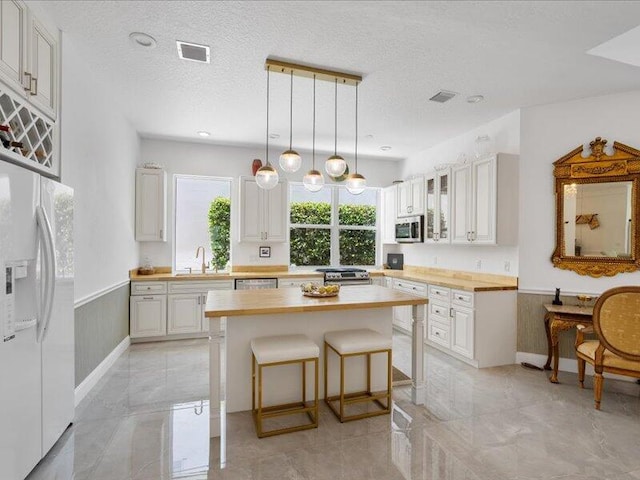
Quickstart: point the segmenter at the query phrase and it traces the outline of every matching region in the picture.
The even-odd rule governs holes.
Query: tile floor
[[[323,404],[319,429],[257,440],[249,413],[228,414],[225,444],[208,438],[208,348],[205,340],[132,345],[78,407],[75,423],[27,479],[32,480],[86,480],[242,479],[459,480],[484,479],[640,480],[640,386],[626,382],[606,381],[602,412],[593,409],[591,378],[583,391],[577,387],[575,374],[561,373],[561,385],[549,384],[544,373],[513,366],[476,370],[429,348],[425,356],[428,379],[425,406],[417,407],[409,402],[410,387],[396,388],[394,414],[340,425]],[[397,335],[393,342],[399,364],[407,360],[408,337]]]

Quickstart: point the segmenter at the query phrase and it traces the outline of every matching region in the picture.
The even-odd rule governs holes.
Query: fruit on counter
[[[336,284],[323,285],[312,282],[308,282],[300,285],[302,292],[307,293],[313,293],[321,295],[329,294],[338,293],[340,289],[340,286]]]

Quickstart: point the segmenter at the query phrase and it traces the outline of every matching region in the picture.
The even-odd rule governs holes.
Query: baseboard
[[[78,405],[105,374],[108,370],[115,362],[128,348],[131,342],[129,336],[126,336],[104,359],[75,389],[75,406]]]
[[[523,352],[516,352],[516,363],[526,362],[543,367],[546,363],[547,359],[546,355]],[[560,357],[558,370],[564,372],[577,373],[577,359],[561,358]],[[631,382],[636,382],[635,378],[609,373],[604,373],[604,377],[619,380]],[[593,376],[594,372],[593,367],[587,363],[585,371],[585,376]]]

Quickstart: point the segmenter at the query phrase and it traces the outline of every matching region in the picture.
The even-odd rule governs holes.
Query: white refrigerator
[[[74,419],[74,274],[73,251],[73,189],[0,159],[0,480],[22,480],[46,454]]]

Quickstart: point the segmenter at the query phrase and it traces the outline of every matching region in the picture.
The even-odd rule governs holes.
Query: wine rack
[[[57,156],[55,138],[55,123],[39,112],[24,99],[20,98],[8,90],[5,86],[0,83],[0,125],[9,125],[9,131],[4,133],[11,142],[22,142],[22,148],[18,149],[4,148],[0,143],[0,157],[22,164],[28,167],[52,176],[58,176]]]

